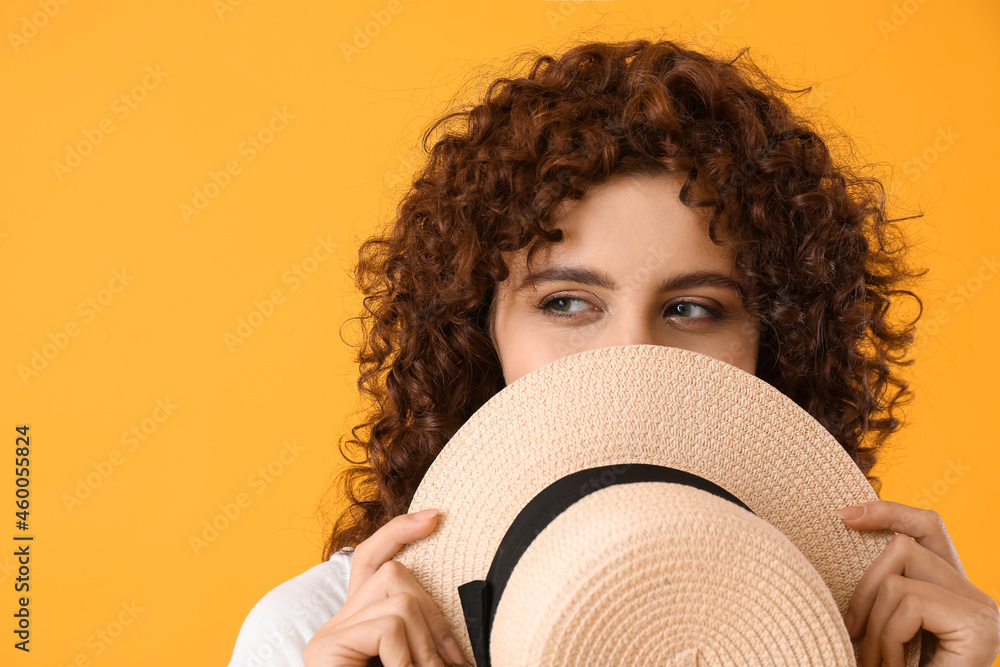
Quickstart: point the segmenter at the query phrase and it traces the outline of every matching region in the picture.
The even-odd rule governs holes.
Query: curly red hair
[[[732,250],[746,308],[760,328],[757,375],[790,397],[831,432],[878,491],[879,479],[869,474],[886,439],[902,425],[896,412],[912,395],[900,373],[923,305],[904,283],[927,272],[910,271],[898,221],[887,218],[886,192],[880,180],[837,162],[811,123],[793,112],[782,95],[801,92],[780,87],[742,52],[728,61],[671,42],[640,39],[617,43],[595,42],[576,45],[557,57],[535,54],[526,74],[493,80],[480,103],[439,117],[423,134],[424,150],[439,127],[443,129],[388,227],[361,244],[355,278],[363,297],[363,334],[356,358],[360,371],[357,387],[372,403],[364,421],[351,430],[351,440],[365,455],[350,462],[333,488],[349,501],[324,542],[324,560],[343,547],[354,547],[407,507],[428,466],[459,427],[506,383],[489,333],[496,286],[509,275],[503,255],[527,248],[529,257],[539,248],[561,241],[561,232],[547,225],[560,201],[581,198],[588,188],[618,175],[674,173],[686,179],[679,198],[685,205],[705,210],[711,240]],[[888,316],[894,296],[914,297],[921,310],[912,322],[893,325]]]

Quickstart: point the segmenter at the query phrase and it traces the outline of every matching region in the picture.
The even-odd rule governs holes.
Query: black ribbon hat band
[[[600,489],[619,484],[654,481],[683,484],[698,488],[730,501],[751,512],[750,508],[729,492],[709,480],[682,470],[656,465],[635,463],[603,466],[586,469],[566,476],[549,485],[527,503],[514,520],[502,539],[485,580],[473,580],[459,586],[458,590],[477,667],[490,667],[489,648],[488,643],[493,619],[508,579],[522,556],[535,538],[557,517],[574,503]]]

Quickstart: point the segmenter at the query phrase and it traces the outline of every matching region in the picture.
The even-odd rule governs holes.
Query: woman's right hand
[[[320,629],[303,650],[305,667],[366,667],[371,657],[378,656],[385,667],[441,667],[451,664],[468,664],[452,632],[448,621],[426,591],[415,581],[407,568],[392,558],[403,545],[429,535],[437,525],[437,509],[396,516],[354,549],[346,602]]]

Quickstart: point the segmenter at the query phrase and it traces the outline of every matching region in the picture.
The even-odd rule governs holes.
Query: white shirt
[[[345,603],[353,554],[342,550],[332,555],[330,559],[280,584],[263,596],[250,611],[239,632],[229,667],[303,667],[302,654],[307,643],[316,633]]]

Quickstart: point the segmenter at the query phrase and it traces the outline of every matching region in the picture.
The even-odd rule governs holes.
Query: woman
[[[896,410],[912,396],[900,374],[917,322],[893,325],[889,310],[895,296],[917,297],[904,286],[922,273],[909,269],[894,220],[887,219],[883,185],[833,160],[824,141],[782,101],[782,89],[744,57],[719,60],[668,41],[589,44],[535,59],[526,75],[495,80],[480,104],[442,117],[427,130],[423,145],[440,125],[444,129],[384,236],[368,239],[361,248],[357,279],[366,296],[358,388],[374,401],[368,419],[351,432],[365,454],[341,479],[350,507],[337,519],[324,548],[325,562],[273,590],[259,602],[243,625],[232,665],[245,664],[264,653],[290,657],[265,664],[366,665],[373,655],[394,667],[465,663],[440,610],[393,556],[403,544],[426,537],[437,523],[433,511],[406,515],[413,493],[433,459],[458,428],[491,396],[526,373],[568,354],[618,344],[647,343],[682,347],[719,358],[771,383],[824,424],[878,490],[870,471],[887,438],[901,427]],[[844,510],[844,524],[855,529],[892,528],[898,534],[861,578],[844,619],[852,638],[863,637],[862,664],[902,664],[902,645],[924,627],[925,656],[935,665],[987,665],[1000,651],[997,603],[970,583],[938,514],[884,500]]]

